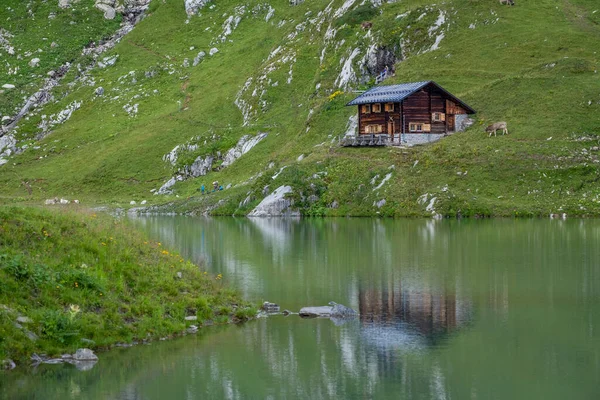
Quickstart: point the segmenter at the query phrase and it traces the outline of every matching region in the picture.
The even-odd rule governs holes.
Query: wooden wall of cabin
[[[410,96],[403,101],[404,117],[404,133],[411,133],[409,128],[411,123],[430,124],[432,128],[427,132],[418,132],[421,133],[431,133],[440,134],[446,132],[446,121],[432,121],[432,113],[437,112],[446,114],[446,97],[444,93],[436,88],[426,87]]]
[[[367,134],[366,129],[367,125],[382,125],[383,127],[382,134],[388,133],[388,121],[392,118],[394,122],[395,129],[395,133],[401,133],[401,120],[400,103],[392,103],[394,107],[393,111],[385,111],[385,105],[391,103],[373,103],[381,105],[381,112],[373,112],[373,104],[369,105],[371,109],[370,113],[365,113],[363,109],[363,105],[358,105],[359,125],[359,134]]]

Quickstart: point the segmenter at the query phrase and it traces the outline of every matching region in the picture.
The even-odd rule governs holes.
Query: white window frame
[[[370,114],[371,112],[371,105],[369,104],[363,104],[361,108],[362,115],[363,114]]]
[[[418,123],[413,122],[409,123],[409,132],[421,133],[425,131],[423,129],[425,124],[423,123]],[[420,129],[417,128],[420,126]]]
[[[373,113],[381,113],[381,104],[379,103],[373,103],[371,109]]]
[[[394,112],[395,107],[394,103],[386,103],[385,106],[385,111],[388,112]]]
[[[441,122],[445,121],[445,114],[441,112],[433,112],[432,115],[432,122]]]

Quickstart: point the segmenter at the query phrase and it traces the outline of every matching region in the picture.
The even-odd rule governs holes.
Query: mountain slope
[[[127,203],[144,199],[180,211],[211,209],[213,213],[246,214],[268,193],[282,185],[291,185],[296,206],[306,215],[457,215],[544,215],[548,213],[599,214],[600,208],[598,149],[600,138],[600,94],[598,90],[598,57],[595,44],[600,37],[600,12],[592,0],[519,2],[515,7],[502,6],[496,1],[453,0],[443,3],[421,0],[360,5],[359,1],[308,1],[292,7],[287,1],[223,1],[205,4],[196,15],[187,15],[182,0],[152,1],[144,19],[112,50],[99,56],[99,61],[118,55],[114,66],[89,68],[68,91],[65,79],[60,87],[66,95],[21,123],[13,134],[18,147],[29,146],[21,155],[11,156],[0,170],[0,183],[6,201],[35,201],[54,196],[77,197],[88,203]],[[469,130],[428,146],[408,148],[339,148],[336,138],[344,133],[355,108],[343,106],[354,96],[351,90],[367,88],[385,64],[395,61],[396,75],[384,83],[434,80],[478,110],[476,123]],[[258,143],[234,162],[224,156],[245,134]],[[511,135],[488,139],[482,125],[500,120],[508,121]],[[44,133],[43,114],[47,121],[72,104],[80,104],[65,123],[52,126]],[[217,179],[227,190],[202,196],[197,189]],[[162,188],[166,195],[151,194],[173,177],[174,186]],[[364,31],[359,23],[372,20],[372,30]],[[105,94],[94,94],[100,86]]]

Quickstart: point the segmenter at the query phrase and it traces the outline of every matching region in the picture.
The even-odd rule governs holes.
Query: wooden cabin
[[[373,87],[347,104],[347,106],[358,106],[358,133],[354,141],[362,145],[393,144],[416,144],[434,141],[448,134],[463,130],[469,114],[474,114],[475,110],[433,81],[418,82]]]

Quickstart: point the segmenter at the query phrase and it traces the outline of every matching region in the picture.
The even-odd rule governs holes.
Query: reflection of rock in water
[[[472,307],[470,301],[462,299],[454,293],[436,292],[429,290],[407,289],[400,287],[385,289],[361,289],[359,293],[359,310],[361,323],[366,337],[382,347],[406,347],[411,348],[437,345],[454,331],[459,329],[470,320]]]

